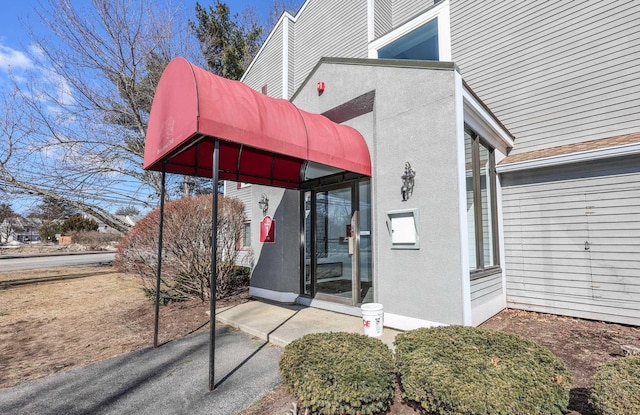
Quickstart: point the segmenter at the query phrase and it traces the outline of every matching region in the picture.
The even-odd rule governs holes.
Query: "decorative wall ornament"
[[[261,210],[262,210],[263,216],[267,214],[268,209],[269,205],[269,200],[267,196],[263,193],[261,196],[260,201],[259,199],[258,204]]]
[[[411,166],[409,162],[406,162],[404,168],[404,173],[401,177],[403,182],[403,185],[401,189],[402,201],[407,201],[411,196],[413,192],[414,185],[415,171]]]

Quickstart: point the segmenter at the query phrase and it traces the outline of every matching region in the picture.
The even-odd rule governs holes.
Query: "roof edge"
[[[315,74],[321,65],[326,64],[358,65],[363,66],[392,67],[398,68],[415,69],[443,70],[460,72],[459,68],[454,62],[444,61],[405,60],[399,59],[384,59],[362,58],[350,58],[322,57],[313,68],[291,97],[288,100],[293,101],[299,93],[308,83]]]

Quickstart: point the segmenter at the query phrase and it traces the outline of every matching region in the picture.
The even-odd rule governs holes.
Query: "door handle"
[[[587,241],[585,241],[584,248],[585,251],[589,251],[590,249],[590,243]]]

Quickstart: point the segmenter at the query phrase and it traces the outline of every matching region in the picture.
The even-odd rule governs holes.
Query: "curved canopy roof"
[[[220,140],[219,175],[220,179],[290,188],[300,188],[307,162],[318,163],[321,170],[351,172],[367,176],[371,175],[369,151],[363,138],[354,128],[334,123],[322,115],[309,113],[299,109],[287,100],[272,98],[257,92],[240,82],[222,78],[195,66],[183,58],[176,58],[169,63],[162,75],[154,97],[149,120],[144,155],[144,169],[159,170],[179,174],[212,177],[212,156],[215,137]]]

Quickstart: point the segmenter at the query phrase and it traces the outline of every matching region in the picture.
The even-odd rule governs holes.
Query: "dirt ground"
[[[119,273],[111,267],[76,267],[44,271],[16,272],[0,272],[0,388],[7,388],[19,383],[135,350],[152,346],[154,309],[151,301],[145,297],[136,278]],[[533,340],[549,348],[567,364],[574,377],[574,386],[570,408],[584,415],[592,415],[593,411],[587,404],[589,387],[595,369],[602,364],[622,354],[622,345],[634,345],[640,348],[640,328],[515,310],[505,310],[485,323],[483,327],[516,333]],[[192,301],[161,307],[159,338],[161,343],[201,330],[208,330],[208,302]],[[245,415],[290,414],[296,399],[280,386],[242,414]],[[389,415],[410,415],[422,413],[403,402],[397,394]],[[49,276],[58,278],[77,277],[49,282],[20,285],[8,285],[6,281]],[[249,301],[248,293],[244,291],[224,301],[218,301],[218,307]]]

